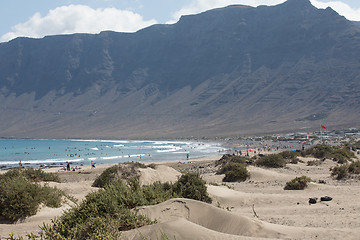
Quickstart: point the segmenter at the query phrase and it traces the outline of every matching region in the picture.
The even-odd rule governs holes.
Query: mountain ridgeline
[[[0,45],[0,137],[62,138],[145,138],[203,136],[213,137],[218,136],[292,131],[302,129],[317,129],[321,122],[333,127],[358,126],[360,113],[360,23],[346,20],[330,8],[317,10],[308,0],[289,0],[281,5],[252,7],[237,5],[212,10],[196,15],[184,16],[174,25],[157,24],[133,33],[102,32],[98,34],[81,34],[48,36],[41,39],[19,38]]]

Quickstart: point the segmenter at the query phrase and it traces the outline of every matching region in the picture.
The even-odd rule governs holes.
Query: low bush
[[[182,175],[178,181],[173,185],[174,192],[178,195],[183,197],[206,202],[211,203],[212,201],[207,192],[206,182],[202,179],[198,173],[187,173]]]
[[[270,154],[259,158],[259,159],[256,160],[255,164],[259,166],[262,166],[270,168],[280,168],[286,166],[286,161],[281,155],[277,154]]]
[[[236,163],[230,162],[219,169],[218,174],[225,174],[223,181],[226,182],[244,181],[248,178],[250,177],[250,173],[247,170],[245,165],[241,163]]]
[[[301,155],[305,157],[308,156],[312,156],[319,159],[328,158],[326,159],[331,159],[338,162],[339,163],[345,163],[355,157],[354,153],[350,151],[348,147],[342,148],[338,146],[322,145],[317,145],[315,146],[305,150],[301,151]]]
[[[99,187],[103,188],[108,184],[110,184],[117,181],[118,179],[122,179],[128,181],[134,178],[136,178],[140,176],[140,171],[137,169],[142,168],[146,168],[148,167],[153,168],[156,166],[149,164],[151,165],[147,166],[145,164],[137,162],[126,162],[122,164],[115,165],[105,170],[97,177],[92,185],[94,187]]]
[[[284,152],[280,152],[279,155],[289,163],[296,164],[300,161],[299,160],[298,156],[300,156],[300,152],[294,151],[282,151]]]
[[[360,161],[355,161],[351,163],[348,168],[349,173],[354,174],[360,174]]]
[[[114,182],[118,175],[119,167],[119,165],[115,165],[113,166],[108,168],[103,171],[95,180],[92,185],[94,187],[105,187],[106,185],[111,183]]]
[[[60,180],[59,176],[55,173],[47,173],[40,169],[26,168],[16,168],[8,170],[6,173],[3,174],[4,177],[9,179],[14,178],[20,177],[20,176],[24,177],[30,181],[35,182],[45,181],[48,182],[52,181],[53,182],[60,182]]]
[[[323,161],[321,160],[311,160],[307,162],[307,166],[317,166],[321,165]]]
[[[63,192],[55,188],[52,188],[46,185],[42,187],[39,184],[30,182],[29,180],[24,177],[19,175],[17,176],[12,175],[11,177],[7,176],[1,176],[0,181],[0,217],[10,222],[15,222],[23,219],[29,216],[36,214],[38,208],[41,203],[49,207],[61,207],[62,200],[65,195]]]
[[[336,176],[337,181],[338,180],[343,179],[347,177],[348,177],[348,166],[349,165],[346,164],[342,165],[336,166],[330,169],[331,172],[331,176]]]
[[[224,154],[220,159],[215,162],[215,166],[219,166],[222,167],[227,164],[230,163],[240,163],[245,164],[251,160],[247,157],[240,156],[228,154]]]
[[[344,164],[337,166],[334,167],[330,169],[331,173],[331,176],[335,176],[337,180],[344,179],[350,177],[354,175],[359,175],[360,173],[360,161],[355,161],[350,164]]]
[[[300,176],[302,177],[297,177],[286,183],[286,186],[283,188],[286,190],[301,190],[305,189],[308,185],[309,182],[311,182],[311,180],[310,178],[305,176]]]
[[[31,183],[26,179],[22,177],[14,177],[6,181],[2,180],[0,186],[0,216],[4,219],[11,222],[15,222],[26,217],[36,214],[38,207],[40,203],[40,199],[41,187],[37,184]]]

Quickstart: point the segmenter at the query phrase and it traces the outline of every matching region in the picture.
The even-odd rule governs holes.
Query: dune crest
[[[140,177],[140,181],[141,185],[150,185],[154,183],[155,182],[159,182],[163,183],[168,182],[172,182],[170,183],[176,182],[181,175],[181,173],[170,167],[163,165],[156,165],[155,169],[151,168],[140,168],[139,170],[141,174]]]
[[[178,239],[190,239],[186,237],[191,232],[193,238],[200,239],[206,236],[209,240],[209,234],[213,235],[214,239],[241,239],[236,236],[248,237],[275,238],[286,236],[267,227],[260,221],[246,217],[235,215],[227,211],[199,201],[188,199],[172,199],[157,205],[142,207],[137,209],[138,213],[143,214],[152,219],[156,219],[159,223],[154,225],[123,233],[129,239],[137,239],[141,234],[146,237],[150,237],[159,229],[170,237],[174,236]],[[182,222],[183,224],[178,226],[174,222]],[[233,238],[228,237],[234,234]],[[137,230],[142,233],[136,233]],[[184,226],[190,226],[189,228]],[[189,232],[189,229],[193,230]]]

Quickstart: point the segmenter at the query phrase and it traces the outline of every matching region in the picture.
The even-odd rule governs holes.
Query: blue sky
[[[38,38],[46,35],[65,34],[78,32],[89,33],[97,33],[104,30],[110,30],[122,32],[133,32],[156,23],[173,23],[177,21],[181,15],[193,14],[205,11],[213,8],[226,6],[232,4],[241,4],[254,6],[263,5],[275,5],[283,2],[286,0],[30,0],[1,0],[0,5],[0,42],[8,41],[19,36],[33,37]],[[360,21],[360,0],[341,0],[337,1],[321,0],[310,0],[313,5],[319,8],[331,7],[340,14],[351,20]]]

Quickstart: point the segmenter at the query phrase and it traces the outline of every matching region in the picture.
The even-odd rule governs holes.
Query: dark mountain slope
[[[358,23],[348,21],[329,8],[324,10],[317,9],[307,0],[290,0],[282,4],[270,7],[262,6],[256,8],[235,5],[181,18],[178,23],[171,25],[155,25],[131,34],[106,32],[97,35],[81,34],[46,37],[42,39],[19,38],[0,45],[0,135],[19,137],[97,137],[110,138],[143,137],[206,136],[284,131],[317,127],[320,122],[335,126],[356,125],[360,114],[360,28]]]

